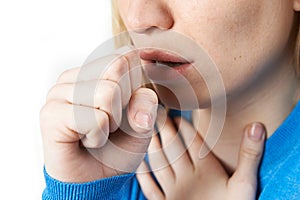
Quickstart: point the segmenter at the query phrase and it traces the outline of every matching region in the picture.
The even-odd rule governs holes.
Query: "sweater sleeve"
[[[107,200],[124,199],[133,199],[144,200],[145,198],[139,186],[134,173],[121,175],[103,179],[91,182],[83,183],[65,183],[57,180],[49,176],[44,167],[44,174],[46,183],[46,187],[43,193],[42,198],[44,200],[99,200],[103,199]]]

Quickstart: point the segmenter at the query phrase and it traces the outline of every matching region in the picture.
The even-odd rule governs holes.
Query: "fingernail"
[[[265,130],[262,124],[258,123],[254,123],[251,127],[252,128],[248,131],[248,135],[250,139],[256,142],[258,142],[262,140],[265,134]]]
[[[151,115],[149,113],[141,112],[137,112],[134,118],[137,125],[138,126],[144,129],[151,129],[152,121]]]

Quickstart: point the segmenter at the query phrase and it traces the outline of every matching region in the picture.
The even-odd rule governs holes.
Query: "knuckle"
[[[137,90],[134,95],[137,96],[143,97],[144,98],[148,101],[153,104],[157,104],[158,103],[158,99],[156,93],[151,89],[145,88],[141,88]]]
[[[50,101],[48,102],[41,108],[40,113],[40,118],[41,120],[46,119],[52,118],[59,103],[55,101]]]
[[[148,187],[145,187],[143,192],[144,192],[146,197],[149,199],[158,200],[162,200],[156,192],[153,192],[152,188]]]
[[[45,104],[40,110],[39,117],[41,122],[46,118],[48,117],[46,117],[48,113],[46,112],[48,112],[47,109],[47,104]]]
[[[91,140],[90,139],[88,140],[83,141],[83,146],[85,146],[87,148],[99,148],[103,147],[106,143],[106,140],[95,139]]]
[[[120,77],[125,74],[128,70],[128,63],[127,59],[123,56],[120,57],[114,61],[113,61],[112,65],[111,63],[112,68],[110,68],[115,75],[117,75],[117,77]]]
[[[39,115],[40,122],[40,126],[42,130],[49,130],[49,128],[53,127],[53,119],[55,119],[55,110],[57,106],[57,102],[51,101],[50,101],[41,108]],[[50,131],[42,131],[42,135],[46,135],[45,134]]]
[[[101,110],[95,110],[95,114],[97,123],[97,125],[99,128],[99,129],[104,131],[105,133],[108,130],[109,118],[106,112],[105,112]]]
[[[39,115],[41,120],[46,119],[47,119],[50,113],[48,112],[52,109],[49,109],[49,103],[47,103],[41,108],[40,113]]]
[[[72,69],[68,69],[64,71],[64,72],[59,75],[59,77],[58,77],[56,82],[59,83],[65,83],[67,81],[67,77],[74,71],[80,68],[70,68]]]
[[[110,100],[117,95],[118,96],[120,96],[121,90],[120,86],[116,83],[112,81],[102,80],[101,80],[97,88],[95,93],[94,94],[94,102],[97,104],[101,103],[102,101],[106,99],[106,100]]]
[[[57,79],[57,81],[55,82],[60,83],[64,82],[66,75],[70,73],[71,69],[68,69],[66,70],[62,73],[61,73]]]
[[[57,91],[59,87],[58,83],[57,85],[56,83],[55,85],[51,87],[47,94],[46,99],[46,101],[48,101],[52,99],[54,95]]]
[[[260,159],[262,153],[260,153],[262,152],[258,150],[253,148],[247,147],[243,147],[241,150],[241,156],[242,156],[247,159],[251,160],[255,160],[255,161]]]

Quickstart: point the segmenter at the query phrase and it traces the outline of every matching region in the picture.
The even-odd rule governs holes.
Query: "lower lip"
[[[169,67],[168,65],[159,64],[148,61],[142,61],[144,72],[145,70],[146,75],[148,75],[149,79],[153,80],[162,81],[174,80],[182,78],[184,78],[187,74],[188,69],[193,65],[190,63],[185,63],[181,65],[173,67]]]

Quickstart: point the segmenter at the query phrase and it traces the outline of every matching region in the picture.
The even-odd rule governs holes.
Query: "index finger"
[[[113,55],[106,56],[95,60],[83,66],[78,73],[76,80],[76,82],[87,81],[95,79],[102,80],[107,80],[112,81],[116,83],[120,86],[121,92],[121,97],[120,102],[121,100],[123,109],[128,103],[131,95],[131,85],[129,69],[129,64],[128,60],[125,56],[118,54],[111,54]]]
[[[132,93],[137,89],[143,86],[143,77],[141,61],[138,51],[132,46],[125,46],[115,51],[115,53],[121,54],[124,55],[128,62],[129,66],[129,71],[131,83],[131,91]]]

